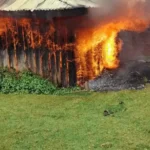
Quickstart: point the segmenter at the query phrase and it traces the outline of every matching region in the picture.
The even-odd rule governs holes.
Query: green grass
[[[64,96],[32,95],[0,95],[0,150],[106,150],[104,149],[113,150],[150,150],[150,87],[148,87],[141,91],[128,91],[101,93],[94,93],[84,92],[72,94]],[[104,113],[105,110],[109,112],[105,117]]]

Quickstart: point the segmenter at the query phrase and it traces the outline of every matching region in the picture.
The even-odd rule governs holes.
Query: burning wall
[[[112,0],[110,5],[108,0],[102,2],[98,9],[89,9],[89,14],[83,16],[56,18],[41,19],[37,18],[25,18],[17,19],[8,17],[0,18],[0,53],[1,57],[0,62],[1,66],[5,66],[12,67],[18,70],[21,70],[27,68],[46,77],[48,77],[55,83],[64,86],[77,84],[82,86],[87,81],[93,79],[101,74],[106,69],[114,69],[118,68],[122,58],[120,52],[124,49],[124,51],[130,51],[128,47],[125,46],[125,34],[129,31],[132,37],[132,32],[137,32],[137,36],[141,32],[145,31],[149,27],[150,21],[150,16],[147,10],[147,5],[148,1],[136,0],[131,0],[130,3],[123,0]],[[131,42],[132,50],[135,48]],[[124,34],[119,34],[124,30]]]
[[[133,0],[129,1],[123,0],[101,0],[98,9],[89,9],[89,18],[93,21],[89,21],[90,24],[92,24],[92,27],[86,27],[78,32],[77,41],[77,55],[81,55],[80,60],[78,72],[78,77],[85,77],[85,80],[89,79],[93,79],[98,76],[102,73],[104,69],[115,69],[119,67],[120,62],[123,57],[118,57],[123,49],[125,53],[130,53],[134,51],[134,55],[136,56],[138,52],[137,45],[131,42],[130,48],[124,45],[129,45],[129,43],[125,42],[125,35],[129,30],[131,36],[128,36],[129,38],[136,33],[137,37],[141,34],[138,34],[145,31],[149,28],[150,22],[150,13],[148,6],[150,6],[150,2],[147,0]],[[144,42],[142,40],[138,40],[134,35],[136,43]],[[123,31],[125,32],[120,37],[119,34]],[[132,57],[132,56],[126,55],[126,57]],[[143,48],[144,47],[140,47],[142,52]],[[148,38],[147,36],[147,40],[149,40]],[[143,33],[146,34],[148,33]],[[123,52],[121,55],[122,56]]]
[[[80,18],[76,18],[67,20],[63,18],[49,20],[22,18],[24,19],[4,18],[0,18],[0,45],[1,49],[0,53],[1,57],[0,62],[1,66],[5,66],[14,68],[18,70],[28,69],[45,77],[47,77],[55,83],[62,86],[73,85],[77,84],[80,85],[84,84],[87,81],[93,79],[98,76],[102,73],[104,69],[115,69],[119,67],[120,61],[118,57],[122,48],[127,49],[127,45],[135,46],[133,43],[129,44],[130,43],[123,44],[124,41],[129,38],[133,35],[131,31],[129,36],[124,36],[127,34],[127,30],[121,34],[120,31],[126,29],[130,30],[139,31],[145,30],[147,24],[140,20],[135,20],[134,22],[129,20],[121,21],[123,20],[115,20],[114,22],[101,24],[96,24],[87,26],[86,24],[93,21],[88,18],[84,17]],[[71,25],[80,20],[80,25]],[[128,50],[124,50],[123,52],[128,52]],[[134,37],[138,37],[138,35]]]
[[[148,26],[148,23],[142,20],[133,20],[130,18],[125,18],[121,19],[118,19],[107,23],[101,24],[93,28],[91,28],[85,29],[79,32],[77,38],[77,54],[81,56],[80,59],[82,65],[79,66],[81,67],[78,71],[78,76],[83,76],[89,78],[87,79],[92,79],[101,74],[104,69],[115,69],[119,67],[120,60],[119,59],[119,54],[122,48],[123,42],[118,36],[121,31],[124,30],[140,32],[146,30]]]
[[[14,68],[18,71],[25,69],[28,69],[43,76],[48,78],[55,83],[61,86],[76,85],[76,74],[74,58],[74,38],[70,30],[67,29],[63,21],[59,19],[54,19],[44,20],[46,19],[22,18],[18,19],[12,18],[0,18],[0,64],[3,67]]]

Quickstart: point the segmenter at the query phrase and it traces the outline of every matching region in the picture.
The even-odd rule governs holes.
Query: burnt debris
[[[139,89],[143,89],[145,86],[145,84],[150,82],[150,62],[142,61],[132,61],[125,64],[120,65],[120,66],[118,69],[114,70],[104,70],[104,73],[103,71],[102,75],[95,79],[88,82],[88,87],[90,90],[99,91],[115,91],[125,89],[134,89],[132,90]]]

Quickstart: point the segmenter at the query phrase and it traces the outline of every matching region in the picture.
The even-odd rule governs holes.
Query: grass
[[[145,89],[140,91],[128,91],[101,93],[91,93],[87,92],[76,93],[71,95],[61,96],[33,95],[0,95],[0,150],[106,150],[104,149],[113,150],[150,150],[150,86]],[[104,111],[108,112],[105,115]]]

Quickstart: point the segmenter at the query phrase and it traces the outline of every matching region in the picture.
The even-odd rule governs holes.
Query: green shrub
[[[40,94],[53,94],[56,89],[56,85],[55,87],[52,83],[45,79],[42,79],[42,78],[38,76],[33,74],[34,73],[28,72],[23,72],[23,74],[22,72],[18,81],[17,91],[20,91],[22,93],[29,93],[33,94],[31,93]]]
[[[0,69],[0,92],[5,94],[12,93],[19,93],[36,94],[49,94],[62,95],[74,92],[79,90],[81,89],[77,87],[73,88],[58,88],[49,81],[46,79],[44,79],[39,76],[28,71],[21,72],[17,73],[16,72],[14,69],[9,69],[9,71],[6,67],[5,69]]]

